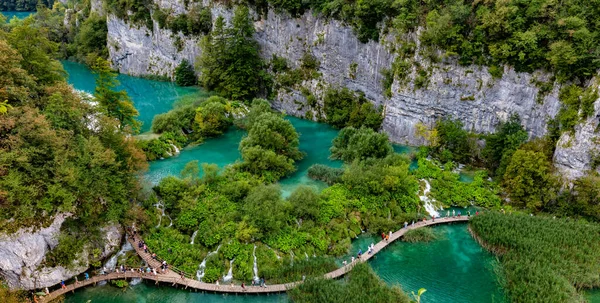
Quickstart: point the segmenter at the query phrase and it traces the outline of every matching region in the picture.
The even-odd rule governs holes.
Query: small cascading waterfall
[[[253,279],[255,283],[257,283],[261,280],[260,279],[258,275],[258,273],[257,258],[255,253],[256,251],[256,245],[254,245],[253,256],[254,260],[253,269],[253,275],[254,273]]]
[[[290,250],[290,257],[292,267],[294,263],[294,261],[295,256],[292,250]]]
[[[161,210],[161,215],[159,218],[159,222],[156,227],[157,228],[161,227],[162,219],[165,215],[166,216],[169,218],[170,222],[171,223],[167,226],[170,227],[173,225],[173,222],[170,216],[166,214],[165,213],[165,207],[163,202],[161,201],[158,202],[152,206],[155,206],[157,210],[158,209]]]
[[[191,244],[193,245],[194,243],[195,237],[197,236],[198,230],[196,230],[192,235],[190,243]]]
[[[305,255],[306,260],[310,259],[309,258],[308,254],[306,252],[304,253]]]
[[[213,255],[217,253],[218,253],[219,250],[221,246],[220,244],[215,251],[211,252],[208,253],[199,266],[199,267],[196,274],[197,280],[201,281],[205,274],[206,264],[208,258]]]
[[[104,265],[104,269],[105,268],[110,271],[113,271],[116,267],[117,261],[118,263],[118,258],[124,255],[125,255],[126,252],[134,250],[133,249],[133,248],[129,241],[127,241],[127,234],[125,243],[118,252],[111,257]]]
[[[228,282],[232,280],[233,278],[232,270],[233,268],[233,263],[235,259],[235,258],[231,260],[230,261],[230,265],[229,270],[226,276],[223,276],[223,282]]]
[[[424,204],[425,209],[429,214],[431,216],[439,217],[439,213],[437,212],[435,207],[432,202],[435,200],[429,198],[428,196],[431,189],[430,183],[427,180],[423,179],[422,180],[420,180],[425,182],[425,188],[422,196],[419,196],[419,198]]]

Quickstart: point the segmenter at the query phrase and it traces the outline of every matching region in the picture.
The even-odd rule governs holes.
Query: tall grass
[[[291,301],[295,303],[356,303],[371,302],[384,303],[388,302],[401,303],[406,303],[410,302],[408,296],[398,287],[391,287],[385,284],[372,270],[367,263],[359,263],[353,269],[342,281],[328,280],[321,278],[313,279],[309,279],[298,287],[288,291]]]
[[[413,229],[406,232],[402,237],[402,241],[411,243],[422,242],[429,242],[437,239],[439,237],[435,233],[432,228],[426,227],[422,227],[424,228]]]
[[[489,212],[485,214],[473,217],[470,223],[470,228],[478,240],[487,248],[500,256],[505,287],[511,302],[585,302],[581,290],[600,287],[600,225],[566,219],[555,219],[547,217],[532,217],[525,215],[504,215],[499,213]]]

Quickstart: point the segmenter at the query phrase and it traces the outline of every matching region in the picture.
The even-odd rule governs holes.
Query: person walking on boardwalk
[[[452,216],[454,219],[455,215],[455,210],[452,210]]]
[[[86,271],[84,274],[85,280],[89,280],[89,275]]]
[[[450,216],[450,212],[448,209],[446,217],[449,217]]]
[[[245,285],[243,281],[241,284],[241,289],[242,287],[243,291],[246,291]]]
[[[392,231],[389,231],[389,238],[393,237],[392,236]]]
[[[385,234],[383,231],[381,235],[382,236],[382,240],[385,240]]]
[[[63,280],[61,280],[60,284],[62,289],[66,289],[65,281]]]
[[[409,223],[405,221],[404,224],[404,228],[407,228],[408,224]]]

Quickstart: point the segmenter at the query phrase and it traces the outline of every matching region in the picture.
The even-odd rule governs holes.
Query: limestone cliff
[[[62,266],[50,267],[43,267],[42,264],[47,253],[58,245],[58,236],[63,223],[70,214],[58,214],[50,226],[34,231],[30,228],[22,229],[12,235],[0,235],[0,275],[8,284],[9,288],[17,288],[26,290],[46,287],[58,284],[62,280],[68,279],[87,270],[88,266],[87,259],[79,260],[70,269]],[[105,258],[114,252],[120,245],[123,233],[118,225],[111,225],[102,229],[105,241],[105,245],[101,257]]]
[[[516,72],[509,67],[505,67],[501,78],[493,78],[485,67],[475,66],[460,66],[450,61],[432,66],[417,55],[410,59],[430,67],[427,86],[416,88],[414,81],[416,74],[414,67],[407,83],[393,82],[391,98],[386,97],[384,92],[382,71],[391,67],[396,55],[393,50],[398,46],[393,34],[386,35],[378,42],[361,43],[356,37],[351,28],[335,20],[325,20],[309,12],[298,18],[293,18],[284,13],[277,13],[272,10],[265,16],[255,16],[256,38],[260,45],[262,56],[268,60],[274,54],[287,59],[295,67],[305,52],[310,52],[319,60],[321,77],[301,84],[317,94],[324,85],[343,86],[356,91],[362,91],[374,104],[383,106],[385,115],[382,130],[389,134],[391,140],[402,144],[419,145],[425,143],[414,134],[418,122],[431,126],[440,116],[449,115],[461,120],[467,129],[481,133],[493,132],[497,124],[514,113],[520,116],[531,137],[540,137],[546,133],[547,122],[558,114],[560,107],[557,86],[542,96],[535,82],[549,81],[550,76],[542,72],[532,74]],[[121,72],[134,75],[155,74],[172,76],[175,67],[183,58],[192,61],[202,52],[197,45],[198,38],[185,37],[166,30],[159,30],[155,21],[153,30],[128,24],[109,15],[108,22],[110,56],[113,63]],[[308,108],[305,98],[298,90],[279,90],[272,105],[277,109],[293,115],[304,116]],[[176,14],[187,12],[182,0],[155,0],[159,7],[167,9]],[[213,16],[223,15],[227,21],[233,13],[228,8],[205,0],[203,5],[210,5]],[[570,169],[579,170],[574,161],[560,161]],[[562,155],[556,159],[570,159],[571,153],[561,149]],[[578,150],[583,154],[589,154],[589,150]],[[182,51],[175,48],[178,43]]]

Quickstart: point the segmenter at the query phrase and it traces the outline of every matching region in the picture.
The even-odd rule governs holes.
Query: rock
[[[519,73],[506,66],[500,79],[493,78],[487,68],[479,66],[461,66],[449,60],[432,66],[416,52],[415,57],[409,59],[422,65],[429,70],[425,87],[416,87],[414,79],[418,76],[414,66],[405,84],[393,81],[391,98],[387,98],[384,93],[382,72],[392,67],[396,55],[393,50],[399,46],[393,33],[389,33],[378,42],[360,43],[351,28],[338,21],[320,18],[310,11],[297,18],[270,10],[265,18],[255,15],[256,38],[261,48],[261,56],[268,60],[274,55],[286,58],[291,65],[297,67],[304,52],[309,52],[320,61],[321,78],[303,82],[302,86],[310,89],[318,98],[328,86],[343,87],[362,92],[376,106],[382,106],[384,110],[382,129],[394,142],[410,145],[426,144],[423,139],[415,136],[416,125],[420,123],[430,127],[441,117],[448,116],[459,119],[468,130],[479,133],[492,133],[500,121],[504,121],[512,114],[518,114],[531,138],[545,136],[548,121],[556,116],[561,106],[558,96],[559,88],[556,84],[548,94],[539,98],[540,89],[534,83],[540,81],[549,81],[551,74],[539,71],[532,73]],[[152,31],[143,27],[133,26],[109,15],[108,24],[109,48],[111,61],[121,72],[134,75],[157,74],[172,77],[175,68],[184,58],[193,63],[202,50],[198,47],[198,37],[192,38],[158,29],[156,22]],[[589,163],[589,151],[593,144],[589,139],[593,126],[582,126],[578,128],[575,140],[583,150],[572,148],[560,148],[555,158],[563,169],[572,170],[569,176],[579,176]],[[316,114],[306,103],[306,98],[300,91],[292,89],[281,89],[273,102],[273,107],[292,115],[306,117],[308,110],[315,120]],[[217,2],[204,0],[202,5],[211,7],[214,21],[220,14],[227,20],[231,19],[232,9]],[[182,0],[154,0],[158,6],[178,14],[189,11]],[[180,40],[181,52],[172,46]],[[419,49],[418,37],[418,32],[412,35]]]
[[[52,286],[83,272],[88,268],[88,260],[79,260],[71,269],[60,266],[50,268],[46,267],[40,267],[47,253],[58,245],[58,238],[62,224],[71,214],[66,213],[57,215],[50,226],[34,231],[30,228],[22,229],[12,235],[0,235],[0,275],[7,283],[10,288],[27,290]],[[102,253],[103,258],[107,257],[115,251],[120,245],[123,232],[119,225],[110,225],[101,229],[105,236],[106,244]]]
[[[593,115],[584,122],[576,126],[573,133],[566,132],[562,134],[557,144],[553,160],[557,169],[564,178],[568,180],[573,180],[579,178],[592,169],[592,155],[600,155],[600,149],[597,144],[600,142],[600,137],[596,130],[598,129],[600,120],[600,98],[595,103],[595,110]],[[600,173],[600,168],[596,170]]]

